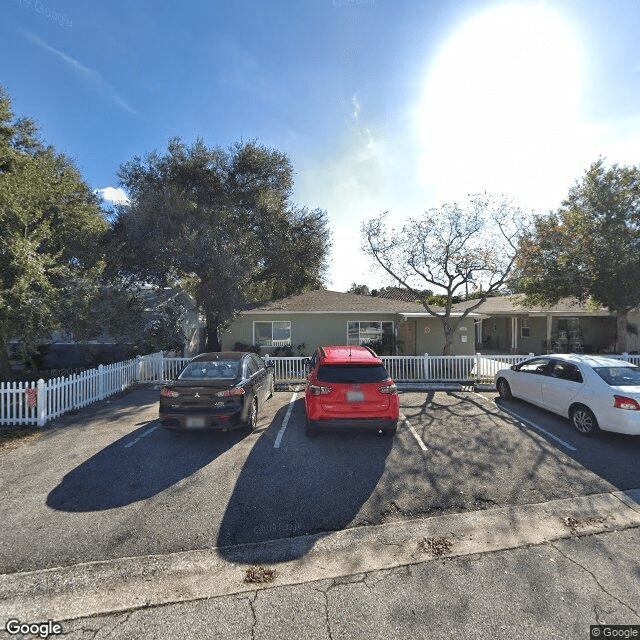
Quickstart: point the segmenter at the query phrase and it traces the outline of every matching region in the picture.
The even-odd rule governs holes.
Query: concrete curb
[[[472,380],[468,383],[452,382],[431,383],[425,382],[396,382],[398,390],[407,392],[422,391],[426,392],[431,391],[468,391],[472,390],[479,391],[495,391],[496,387],[492,384],[475,384]],[[275,391],[300,392],[305,390],[305,382],[280,382],[275,384]]]
[[[249,545],[93,562],[58,568],[11,574],[0,575],[0,619],[15,618],[22,620],[66,620],[150,606],[204,599],[274,587],[299,584],[429,561],[440,557],[439,548],[449,557],[490,552],[543,543],[574,536],[600,533],[640,526],[640,488],[520,506],[515,506],[358,528]],[[270,583],[248,584],[244,582],[247,568],[257,564],[277,569],[276,579]]]

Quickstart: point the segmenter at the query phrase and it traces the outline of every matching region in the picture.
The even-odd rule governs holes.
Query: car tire
[[[244,428],[249,432],[253,432],[257,425],[258,407],[257,399],[255,397],[252,401],[248,416],[246,421],[244,424]]]
[[[317,436],[319,432],[319,428],[312,422],[310,422],[307,416],[305,426],[305,432],[306,436],[312,438]]]
[[[576,405],[571,409],[570,416],[573,425],[576,430],[583,435],[592,435],[600,431],[596,417],[590,409],[584,405]]]
[[[268,398],[272,398],[274,394],[275,388],[275,376],[272,376],[271,380],[270,389],[269,393]]]
[[[383,435],[389,437],[394,437],[397,431],[397,422],[396,422],[390,427],[386,428],[382,430]]]
[[[503,378],[499,378],[496,385],[497,386],[497,390],[501,399],[508,400],[512,399],[512,395],[509,383]]]

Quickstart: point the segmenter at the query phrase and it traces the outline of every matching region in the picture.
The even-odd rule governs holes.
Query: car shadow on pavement
[[[221,554],[227,559],[249,563],[277,562],[303,557],[315,543],[314,537],[304,538],[307,534],[328,533],[348,527],[375,489],[385,469],[385,465],[394,439],[372,432],[342,430],[320,434],[317,438],[306,438],[304,431],[304,400],[297,399],[280,449],[273,447],[287,407],[282,408],[271,423],[272,427],[258,440],[246,461],[227,506],[219,531],[217,545]],[[256,545],[238,549],[236,545],[247,545],[285,538],[296,538],[295,544],[273,547]]]
[[[124,506],[152,497],[200,470],[240,441],[245,435],[239,432],[175,433],[166,430],[154,420],[114,442],[71,471],[48,495],[46,503],[52,509],[69,512],[82,512],[101,511]]]

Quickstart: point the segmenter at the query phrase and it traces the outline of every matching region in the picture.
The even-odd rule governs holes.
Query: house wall
[[[416,330],[416,354],[406,354],[409,355],[421,355],[425,353],[432,355],[441,355],[445,344],[445,339],[442,321],[437,318],[418,318]],[[460,324],[455,333],[451,355],[472,355],[475,351],[475,339],[473,319],[467,317]],[[466,342],[462,342],[464,337],[466,337]]]
[[[291,321],[291,344],[294,348],[298,345],[304,344],[303,355],[311,355],[316,347],[323,345],[341,345],[347,343],[347,322],[352,321],[394,321],[394,331],[398,331],[401,316],[394,314],[354,314],[344,314],[256,314],[246,313],[239,316],[221,336],[222,349],[231,349],[236,342],[250,344],[254,342],[253,321]],[[417,318],[416,323],[416,354],[428,353],[436,355],[441,353],[444,345],[444,334],[441,321],[435,318]],[[456,331],[452,354],[473,354],[474,348],[473,319],[466,318],[462,324],[468,330]],[[273,352],[273,347],[263,347],[262,355]],[[462,342],[462,335],[467,335],[467,342]],[[406,349],[404,355],[415,355]]]

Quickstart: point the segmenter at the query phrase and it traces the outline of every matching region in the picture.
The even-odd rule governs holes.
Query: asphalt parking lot
[[[217,547],[225,547],[421,517],[518,504],[527,504],[640,486],[640,438],[606,433],[591,439],[574,432],[567,420],[515,400],[502,403],[495,392],[407,392],[401,394],[402,424],[394,438],[363,432],[332,432],[313,439],[305,437],[302,393],[279,392],[263,407],[255,433],[170,433],[157,423],[157,389],[138,389],[110,402],[100,403],[60,420],[39,440],[0,454],[0,574],[63,566],[80,562]],[[289,552],[304,556],[304,545]]]

